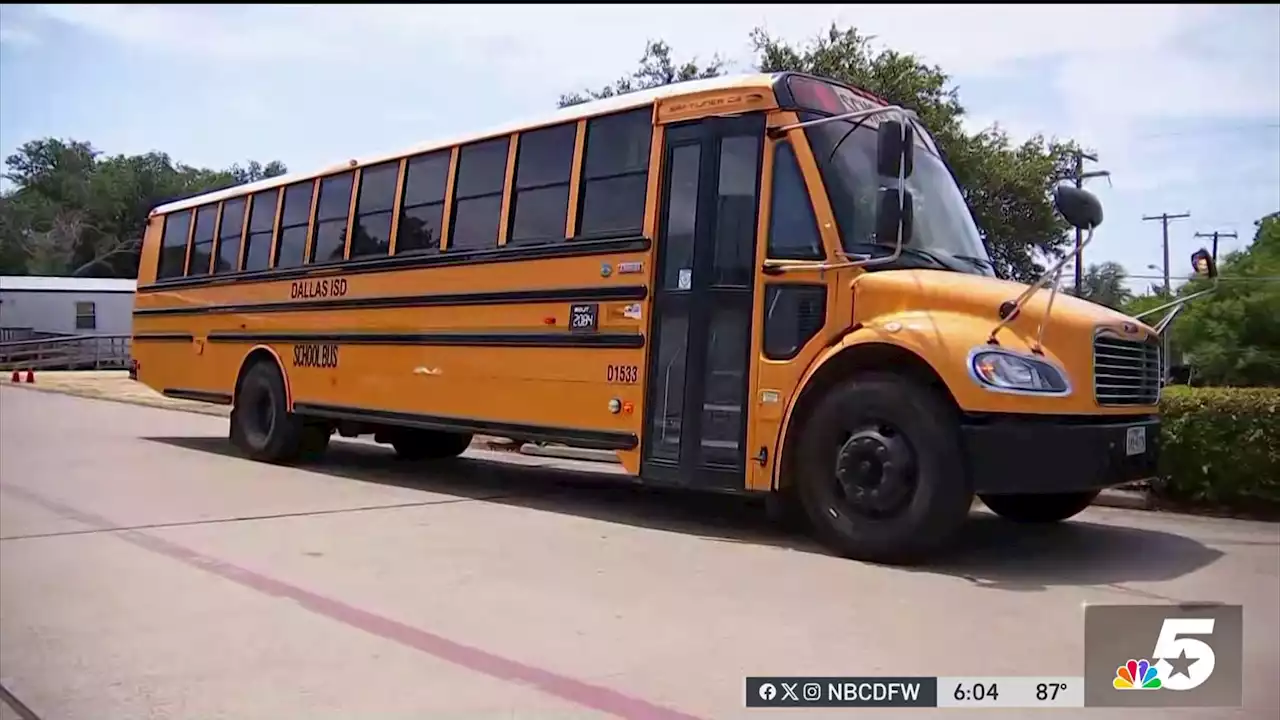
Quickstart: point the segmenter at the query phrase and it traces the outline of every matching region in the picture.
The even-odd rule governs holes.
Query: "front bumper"
[[[1158,418],[1147,416],[1123,420],[1109,419],[1100,422],[1063,418],[1020,417],[972,419],[962,426],[962,436],[970,474],[976,492],[991,494],[1053,493],[1095,490],[1153,477],[1157,471],[1160,423]],[[1140,428],[1145,440],[1143,451],[1130,454],[1127,439],[1132,428]]]

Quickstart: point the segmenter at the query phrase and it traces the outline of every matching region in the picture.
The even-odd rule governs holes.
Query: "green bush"
[[[1162,423],[1161,476],[1151,487],[1156,497],[1173,502],[1243,511],[1272,513],[1280,509],[1280,388],[1192,388],[1177,386],[1166,389],[1161,403]]]

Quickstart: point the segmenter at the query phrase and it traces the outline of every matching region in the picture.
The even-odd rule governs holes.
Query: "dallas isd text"
[[[937,677],[747,677],[746,682],[746,707],[937,707]]]

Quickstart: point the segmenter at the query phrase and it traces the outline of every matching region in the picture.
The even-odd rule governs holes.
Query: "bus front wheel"
[[[945,545],[968,517],[973,496],[966,475],[952,408],[928,388],[894,374],[870,373],[847,380],[826,392],[801,428],[795,481],[804,510],[818,535],[832,548],[849,558],[896,564],[914,564]]]
[[[238,388],[230,420],[231,442],[251,459],[267,462],[284,463],[319,457],[327,449],[332,430],[328,425],[306,423],[303,418],[288,411],[283,378],[278,368],[269,362],[257,361],[249,368]]]
[[[990,510],[1001,517],[1014,522],[1025,523],[1051,523],[1065,520],[1078,514],[1088,508],[1099,495],[1099,490],[1061,493],[1031,494],[979,495],[979,497]]]

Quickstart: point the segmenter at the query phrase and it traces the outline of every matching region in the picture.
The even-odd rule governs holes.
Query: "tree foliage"
[[[1128,275],[1124,267],[1118,263],[1109,261],[1101,264],[1089,264],[1081,278],[1081,297],[1095,303],[1119,310],[1127,306],[1134,296],[1125,285]]]
[[[148,212],[158,204],[184,197],[283,174],[287,170],[281,162],[237,164],[221,171],[175,163],[166,153],[106,156],[86,142],[49,138],[27,142],[5,160],[4,178],[14,186],[0,194],[0,274],[78,275],[136,277],[139,245]]]
[[[925,63],[914,56],[891,50],[876,50],[868,37],[851,28],[832,27],[800,46],[789,44],[757,28],[751,36],[760,72],[799,71],[830,78],[867,91],[916,112],[942,149],[977,223],[1000,276],[1029,282],[1044,271],[1043,259],[1060,257],[1069,242],[1067,223],[1054,211],[1049,193],[1052,187],[1070,175],[1074,144],[1035,136],[1018,145],[997,125],[972,134],[964,130],[965,109],[949,76],[939,67]],[[561,106],[682,80],[720,75],[724,65],[718,58],[703,67],[692,61],[677,66],[671,59],[671,50],[665,43],[649,41],[639,69],[600,91],[562,96]]]
[[[579,93],[562,94],[557,105],[562,108],[582,103],[683,81],[715,77],[723,74],[724,62],[717,55],[701,67],[694,59],[678,65],[672,58],[671,49],[664,41],[649,40],[646,45],[637,70],[598,90],[589,90]]]

